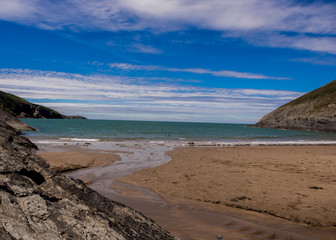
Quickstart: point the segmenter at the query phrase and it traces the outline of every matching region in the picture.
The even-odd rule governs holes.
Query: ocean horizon
[[[20,119],[29,125],[34,127],[39,130],[35,132],[25,130],[24,134],[31,139],[35,141],[46,141],[50,140],[65,141],[84,141],[88,142],[99,141],[147,141],[183,143],[197,142],[206,144],[227,145],[238,145],[242,144],[253,145],[309,144],[336,144],[336,134],[332,133],[290,130],[258,128],[254,127],[247,127],[248,124],[214,123],[151,121],[111,120],[88,120],[66,119]]]

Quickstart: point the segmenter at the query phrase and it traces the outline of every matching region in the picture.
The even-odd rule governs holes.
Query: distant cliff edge
[[[294,129],[292,130],[322,131],[331,132],[336,132],[336,80],[335,80],[327,84],[288,103],[269,113],[260,119],[260,121],[253,126],[265,128]]]
[[[60,113],[52,109],[39,105],[31,103],[24,99],[9,93],[7,93],[0,91],[0,109],[10,114],[15,117],[22,118],[26,118],[59,119],[86,119],[85,117],[79,116],[67,116]]]

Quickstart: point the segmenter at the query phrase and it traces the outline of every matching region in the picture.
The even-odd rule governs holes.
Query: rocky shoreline
[[[174,237],[151,220],[140,213],[124,205],[106,198],[86,186],[82,181],[58,174],[41,158],[36,155],[37,147],[26,138],[21,136],[19,132],[4,122],[0,121],[0,205],[0,239],[7,239],[133,239],[175,239]]]

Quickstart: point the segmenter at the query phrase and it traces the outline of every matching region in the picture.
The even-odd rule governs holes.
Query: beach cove
[[[314,138],[302,140],[283,138],[238,140],[216,140],[168,139],[99,139],[98,133],[95,139],[92,134],[86,138],[77,135],[56,137],[30,137],[39,147],[39,155],[46,159],[65,160],[76,159],[71,162],[83,162],[82,169],[66,174],[84,181],[91,188],[103,195],[138,210],[181,239],[215,239],[219,233],[226,239],[334,239],[336,235],[334,224],[335,200],[334,176],[335,163],[335,144],[330,137],[326,140]],[[102,165],[86,165],[96,158],[109,160]]]
[[[35,240],[53,239],[118,240],[336,240],[336,24],[336,1],[260,0],[210,1],[192,0],[91,0],[33,0],[0,0],[1,55],[0,84],[0,239]]]

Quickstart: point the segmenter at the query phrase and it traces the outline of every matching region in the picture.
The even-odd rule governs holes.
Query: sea
[[[179,122],[137,121],[111,120],[92,120],[70,119],[20,119],[29,125],[35,127],[38,131],[27,131],[23,133],[34,142],[97,142],[112,141],[125,142],[129,141],[161,143],[176,145],[221,146],[248,145],[270,145],[331,144],[336,144],[336,133],[329,133],[302,131],[249,127],[245,124],[211,123]]]

